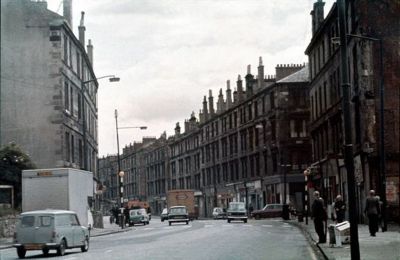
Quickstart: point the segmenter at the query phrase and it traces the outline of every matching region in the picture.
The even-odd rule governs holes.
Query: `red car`
[[[255,219],[266,218],[282,217],[283,205],[281,204],[266,204],[264,208],[260,210],[256,210],[251,213],[251,217],[254,217]]]

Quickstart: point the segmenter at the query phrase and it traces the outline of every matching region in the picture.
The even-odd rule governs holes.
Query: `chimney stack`
[[[258,88],[259,90],[262,89],[263,85],[264,77],[264,68],[262,58],[263,57],[259,57],[258,75]]]
[[[246,93],[247,97],[249,97],[253,95],[253,85],[254,77],[251,73],[251,65],[248,65],[247,68],[247,74],[245,78],[246,82]]]
[[[94,66],[93,63],[93,46],[90,39],[89,39],[87,47],[87,51],[88,57],[91,63],[93,69]]]
[[[227,80],[227,84],[226,97],[226,109],[228,109],[232,107],[232,98],[230,86],[230,80]]]
[[[181,131],[180,133],[181,129],[179,125],[179,121],[178,123],[177,121],[175,129],[175,134],[176,136],[180,135]]]
[[[82,46],[85,48],[85,33],[84,18],[85,12],[82,11],[81,13],[81,17],[80,24],[78,27],[79,35],[79,40]]]
[[[310,14],[311,14],[312,18],[312,35],[314,35],[323,21],[324,19],[324,8],[325,2],[324,2],[321,0],[316,0],[318,1],[314,3],[313,8],[313,9]]]
[[[63,15],[64,17],[71,29],[72,31],[72,0],[63,0]]]
[[[209,110],[210,118],[215,114],[214,107],[212,92],[212,90],[209,90]]]
[[[242,102],[244,98],[244,93],[243,89],[242,80],[240,75],[238,75],[237,86],[237,100],[240,104],[241,100]]]
[[[206,96],[204,96],[203,105],[203,110],[202,112],[204,121],[207,121],[209,117],[208,114],[207,101]]]
[[[222,87],[219,92],[219,94],[217,104],[217,114],[220,114],[224,112],[225,110],[225,105],[222,92]]]

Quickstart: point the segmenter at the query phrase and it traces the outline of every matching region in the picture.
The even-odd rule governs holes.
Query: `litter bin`
[[[285,220],[289,220],[289,206],[288,204],[284,204],[282,210],[282,218]]]
[[[340,247],[343,244],[350,243],[350,224],[348,221],[344,221],[335,225],[335,234],[336,246]]]
[[[334,224],[330,224],[328,228],[329,238],[329,244],[332,248],[336,243],[335,230],[336,225]]]
[[[298,222],[303,222],[303,214],[299,212],[298,214],[297,212]]]

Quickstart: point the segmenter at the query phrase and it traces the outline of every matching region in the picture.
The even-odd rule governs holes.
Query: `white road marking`
[[[144,228],[144,230],[152,230],[156,228],[154,228]]]
[[[104,252],[106,253],[110,253],[114,250],[108,250],[106,251]]]

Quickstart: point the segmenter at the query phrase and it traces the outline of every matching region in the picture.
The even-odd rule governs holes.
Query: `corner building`
[[[387,216],[389,220],[399,220],[399,180],[400,160],[399,147],[400,87],[399,89],[400,69],[398,46],[400,39],[399,19],[400,5],[398,1],[379,1],[353,0],[346,2],[347,37],[348,67],[349,81],[351,88],[351,102],[350,111],[352,119],[352,128],[353,152],[355,175],[358,219],[363,222],[364,203],[370,189],[376,190],[378,195],[386,194],[387,202]],[[343,142],[344,138],[343,128],[342,95],[340,71],[340,54],[338,42],[339,33],[338,16],[338,7],[335,2],[324,19],[324,1],[317,0],[311,13],[312,21],[312,38],[305,52],[309,56],[310,84],[310,109],[311,113],[310,128],[313,155],[310,176],[312,188],[320,191],[328,206],[329,215],[331,211],[331,204],[337,194],[342,194],[347,201],[348,191],[347,176],[344,160]],[[384,87],[384,112],[380,108],[380,92]],[[380,173],[380,163],[384,159],[385,171]],[[381,141],[384,145],[385,156],[382,156]],[[384,138],[380,139],[381,131],[384,131]],[[378,40],[370,40],[361,37],[370,37]],[[378,41],[382,40],[382,47]],[[382,121],[384,127],[380,127]],[[387,184],[385,189],[383,183]]]
[[[85,50],[85,37],[84,14],[82,13],[79,29],[79,40],[72,32],[71,1],[64,0],[64,17],[47,9],[47,3],[43,1],[37,2],[26,0],[3,0],[1,4],[1,73],[0,96],[0,146],[13,142],[20,146],[32,159],[38,168],[46,168],[67,167],[85,169],[96,173],[98,148],[97,135],[97,91],[98,85],[93,69],[93,47],[90,40]],[[83,83],[89,81],[88,85]]]

